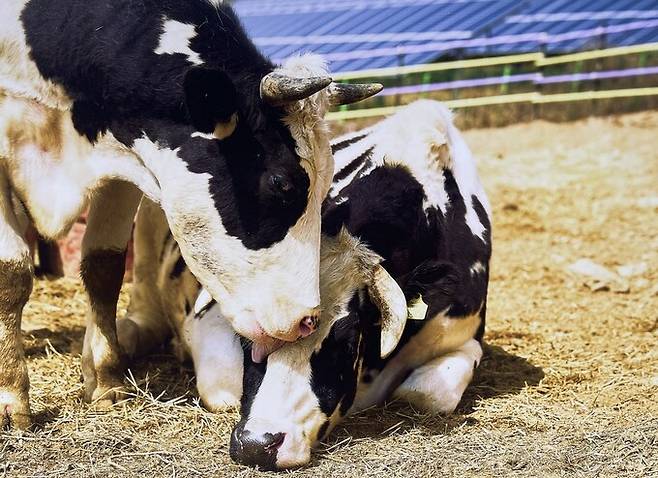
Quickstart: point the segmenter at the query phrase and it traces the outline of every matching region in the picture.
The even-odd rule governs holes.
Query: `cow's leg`
[[[163,307],[163,293],[177,294],[178,291],[161,290],[158,284],[158,277],[162,264],[166,240],[170,235],[165,216],[160,207],[147,198],[143,198],[138,211],[134,236],[134,250],[133,285],[131,290],[130,303],[127,316],[117,321],[117,330],[119,343],[123,352],[131,359],[144,355],[163,343],[171,334],[171,328],[166,318],[166,313]]]
[[[29,249],[24,239],[12,204],[8,182],[0,171],[0,428],[11,426],[18,428],[26,428],[30,425],[29,384],[28,373],[21,338],[21,318],[23,308],[29,297],[32,287],[32,265]]]
[[[450,414],[456,409],[466,388],[472,379],[475,369],[479,364],[482,354],[481,344],[476,339],[471,339],[458,349],[434,359],[414,370],[411,374],[394,392],[395,398],[400,398],[425,411],[437,414]]]
[[[219,411],[231,407],[238,407],[242,395],[244,354],[239,339],[226,319],[219,314],[219,306],[215,306],[202,317],[190,315],[185,321],[182,333],[182,339],[190,351],[194,364],[199,395],[207,409],[213,411]]]
[[[85,387],[85,400],[107,405],[117,400],[122,389],[122,375],[123,371],[116,331],[116,308],[125,268],[125,249],[131,233],[135,213],[142,193],[129,183],[113,181],[106,184],[93,196],[87,220],[87,226],[82,246],[81,275],[87,292],[89,303],[82,358],[82,369]]]

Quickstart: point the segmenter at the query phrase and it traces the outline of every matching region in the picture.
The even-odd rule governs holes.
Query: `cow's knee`
[[[0,261],[0,428],[11,426],[18,428],[26,428],[30,423],[29,390],[29,382],[21,338],[20,330],[22,310],[30,295],[32,287],[32,272],[28,256],[20,260]]]
[[[482,355],[482,349],[480,343],[473,338],[454,351],[436,358],[418,368],[403,382],[395,393],[399,397],[430,413],[445,415],[453,413],[458,406],[466,388],[473,378],[475,368],[479,365]]]

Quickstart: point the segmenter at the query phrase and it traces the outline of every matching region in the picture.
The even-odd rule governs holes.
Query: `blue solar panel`
[[[549,54],[566,53],[588,49],[658,42],[658,0],[528,0],[520,2],[516,0],[333,0],[329,2],[317,0],[236,0],[234,5],[245,26],[263,52],[277,62],[297,53],[316,52],[326,56],[333,71],[350,71],[391,66],[427,63],[446,57],[462,58],[543,51]]]

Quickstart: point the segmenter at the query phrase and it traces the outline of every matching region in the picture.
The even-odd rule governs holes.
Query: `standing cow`
[[[205,293],[198,294],[198,284],[187,270],[163,219],[151,208],[138,217],[138,235],[143,241],[156,240],[148,256],[142,256],[138,247],[136,261],[143,275],[149,270],[159,288],[136,287],[131,312],[151,313],[168,318],[185,354],[190,354],[194,363],[199,394],[206,406],[214,411],[241,402],[241,420],[232,433],[230,452],[236,461],[269,469],[297,466],[309,462],[312,445],[324,437],[347,413],[369,407],[394,395],[432,413],[451,413],[457,406],[481,358],[491,249],[491,230],[489,206],[469,150],[446,108],[433,101],[418,101],[371,128],[338,139],[332,143],[336,166],[331,192],[324,205],[320,284],[322,310],[316,334],[264,356],[259,347],[243,343],[231,330],[216,303]],[[252,354],[243,355],[243,347]]]
[[[90,303],[82,359],[86,400],[114,401],[121,388],[122,367],[115,323],[116,304],[124,270],[124,252],[142,192],[160,204],[188,266],[210,293],[220,301],[223,314],[237,332],[270,350],[281,341],[290,341],[312,332],[320,300],[318,292],[320,207],[331,181],[332,159],[322,117],[328,105],[359,100],[378,91],[378,87],[333,85],[318,59],[294,59],[277,69],[252,45],[231,8],[210,0],[28,0],[3,0],[0,36],[0,426],[26,427],[30,422],[29,383],[20,336],[21,313],[32,288],[31,263],[18,218],[26,212],[41,234],[50,239],[65,232],[88,204],[90,211],[82,251],[82,277]],[[123,330],[125,341],[139,343],[150,340],[149,333],[135,324]]]

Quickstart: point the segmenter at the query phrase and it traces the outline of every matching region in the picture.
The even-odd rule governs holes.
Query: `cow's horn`
[[[331,84],[332,80],[330,77],[310,77],[304,78],[292,77],[273,72],[263,77],[260,84],[260,95],[263,100],[269,104],[275,106],[279,106],[306,98],[321,90]]]
[[[382,91],[383,85],[376,83],[355,84],[341,83],[332,83],[328,89],[331,106],[344,105],[354,103],[370,97]]]
[[[380,354],[383,359],[390,354],[396,347],[403,333],[407,318],[407,304],[404,294],[397,283],[379,263],[373,270],[371,283],[369,285],[369,294],[371,298],[380,311],[381,317],[381,331]]]

